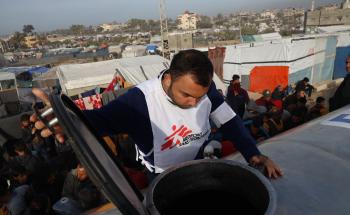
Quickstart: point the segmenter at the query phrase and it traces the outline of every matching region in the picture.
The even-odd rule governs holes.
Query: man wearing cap
[[[267,89],[263,91],[262,95],[263,96],[255,101],[256,105],[261,106],[266,108],[266,112],[268,112],[274,105],[272,101],[271,92],[271,91]]]

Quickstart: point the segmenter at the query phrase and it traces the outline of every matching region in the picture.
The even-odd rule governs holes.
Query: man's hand
[[[282,176],[283,174],[283,173],[279,166],[266,156],[262,155],[255,155],[257,156],[253,156],[250,160],[249,163],[254,166],[264,166],[266,171],[266,175],[267,177],[277,179],[277,178]]]
[[[36,129],[41,130],[41,136],[43,137],[47,137],[53,134],[50,130],[51,129],[47,128],[43,122],[39,120],[39,119],[35,113],[30,117],[30,121],[34,123],[35,123],[35,127]],[[48,96],[45,92],[40,89],[36,88],[33,88],[32,91],[35,96],[43,101],[47,106],[51,106]],[[62,143],[65,141],[62,128],[58,125],[55,125],[53,128],[55,136],[58,141],[58,142]],[[52,120],[52,116],[48,116],[47,118],[49,119],[51,118]]]

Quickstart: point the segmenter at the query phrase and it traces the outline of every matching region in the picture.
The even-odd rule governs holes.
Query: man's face
[[[240,82],[240,80],[238,79],[235,80],[234,79],[232,83],[235,84],[239,84]]]
[[[87,173],[86,172],[85,168],[80,165],[78,165],[77,170],[77,177],[79,181],[83,181],[87,179],[88,177]]]
[[[299,97],[297,98],[301,98],[306,96],[304,91],[300,91],[297,96]]]
[[[19,174],[19,175],[14,177],[15,180],[20,184],[25,184],[26,183],[28,179],[28,175],[26,174]]]
[[[190,108],[195,107],[202,98],[202,97],[206,95],[209,89],[209,87],[204,87],[194,82],[192,75],[188,74],[179,77],[174,81],[171,80],[171,76],[167,73],[164,78],[164,84],[167,89],[167,95],[172,99],[175,104],[181,108],[186,109]]]
[[[350,55],[348,58],[347,56],[346,63],[346,69],[349,74],[350,72]]]

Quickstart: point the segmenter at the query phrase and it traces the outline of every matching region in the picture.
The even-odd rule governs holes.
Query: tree
[[[70,28],[71,35],[72,34],[77,35],[81,35],[85,30],[85,26],[83,25],[72,25]]]
[[[198,28],[212,28],[213,24],[210,17],[206,16],[200,16],[200,18],[198,24],[197,23]]]
[[[241,34],[244,35],[254,35],[258,33],[258,29],[254,26],[246,25],[242,27],[241,30]]]
[[[15,32],[13,36],[10,38],[9,42],[9,46],[14,48],[15,50],[21,48],[26,48],[26,45],[24,43],[25,34],[24,33],[16,32]]]
[[[48,43],[48,41],[46,35],[40,35],[36,38],[38,39],[38,44],[42,46],[45,45],[49,44]]]
[[[96,29],[96,32],[99,33],[103,32],[104,30],[105,29],[100,26],[99,25]]]
[[[270,27],[261,32],[262,34],[271,33],[275,32],[276,31],[272,28]]]
[[[214,16],[214,21],[216,25],[223,25],[226,20],[224,16],[220,13],[215,17]]]
[[[31,34],[32,33],[34,29],[33,25],[29,24],[30,25],[24,25],[23,28],[23,34],[24,32],[27,36],[27,34]]]

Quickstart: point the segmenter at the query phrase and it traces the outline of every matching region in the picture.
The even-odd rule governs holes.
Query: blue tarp
[[[26,71],[29,72],[30,74],[39,73],[45,73],[49,71],[49,68],[45,67],[34,67]]]
[[[49,68],[45,67],[5,67],[7,68],[2,68],[1,67],[0,72],[8,72],[16,74],[16,75],[25,72],[29,72],[30,74],[37,73],[45,73],[49,71]]]
[[[153,44],[149,44],[148,46],[147,44],[146,51],[149,52],[154,52],[152,53],[156,52],[156,51],[158,47],[157,45]]]
[[[338,47],[336,50],[336,56],[335,60],[334,67],[333,79],[336,79],[345,77],[347,73],[346,71],[346,67],[345,62],[346,62],[346,58],[350,53],[350,46],[346,46],[348,47]]]

